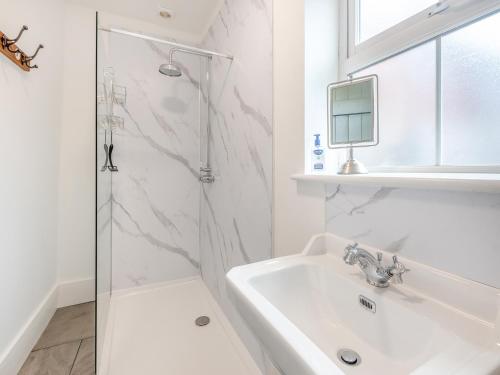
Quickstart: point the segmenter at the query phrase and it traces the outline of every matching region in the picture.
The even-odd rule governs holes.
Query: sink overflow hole
[[[365,309],[374,313],[376,312],[376,306],[375,302],[364,296],[363,295],[359,295],[359,304]]]
[[[361,362],[361,358],[358,353],[352,350],[348,349],[342,349],[338,351],[337,355],[338,359],[344,363],[345,364],[351,366],[356,366],[360,364]]]
[[[207,316],[200,316],[195,320],[195,324],[198,326],[204,326],[209,324],[210,322],[210,318]]]

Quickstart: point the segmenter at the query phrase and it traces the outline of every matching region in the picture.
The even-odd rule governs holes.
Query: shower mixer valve
[[[200,170],[200,176],[199,178],[200,182],[205,183],[213,183],[215,182],[215,178],[212,174],[212,170],[210,167],[206,166],[207,167],[201,167]]]

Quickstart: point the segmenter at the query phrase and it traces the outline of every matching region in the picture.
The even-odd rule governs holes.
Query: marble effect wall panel
[[[239,318],[226,294],[225,275],[232,267],[270,258],[272,253],[272,128],[272,0],[235,0],[226,1],[203,43],[202,47],[234,55],[234,62],[218,58],[213,58],[211,73],[212,80],[210,92],[211,101],[210,114],[212,125],[210,140],[210,162],[216,177],[215,184],[203,185],[201,224],[201,267],[203,279],[219,302],[259,365],[264,368],[263,352],[254,337]]]
[[[500,263],[500,194],[472,193],[369,187],[337,185],[327,187],[326,208],[326,223],[327,231],[385,250],[460,276],[500,288],[500,273],[497,268]]]
[[[198,275],[200,267],[199,242],[199,218],[200,188],[198,180],[200,153],[200,92],[199,87],[200,57],[177,55],[177,60],[185,71],[181,78],[166,77],[158,72],[159,65],[168,61],[168,46],[110,33],[108,43],[109,63],[115,69],[116,83],[127,88],[128,95],[126,105],[116,108],[115,113],[125,119],[124,130],[117,130],[114,139],[114,161],[120,171],[113,174],[113,289],[119,289],[166,281]]]

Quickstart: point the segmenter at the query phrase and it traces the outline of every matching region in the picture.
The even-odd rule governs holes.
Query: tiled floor
[[[23,366],[18,375],[94,375],[94,345],[95,341],[94,316],[95,304],[92,302],[58,309],[44,332],[36,344]]]

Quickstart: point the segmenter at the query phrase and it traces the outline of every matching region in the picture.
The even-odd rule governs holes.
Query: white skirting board
[[[0,356],[0,374],[17,374],[26,359],[42,333],[45,329],[53,315],[57,307],[58,293],[58,286],[55,285],[39,305],[19,332]]]
[[[89,279],[83,279],[65,282],[60,283],[58,287],[58,298],[57,307],[63,307],[93,301],[95,300],[95,281],[94,277]]]
[[[5,375],[17,374],[34,346],[45,329],[57,308],[88,302],[95,300],[95,281],[93,278],[68,282],[64,282],[54,286],[38,306],[10,344],[0,355],[0,374]]]

